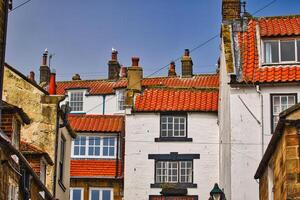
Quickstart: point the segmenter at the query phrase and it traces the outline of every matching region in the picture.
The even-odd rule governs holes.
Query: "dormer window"
[[[117,94],[117,106],[119,111],[123,111],[125,109],[124,104],[125,106],[125,90],[118,90],[116,94]]]
[[[70,93],[70,97],[69,102],[70,100],[70,106],[72,110],[72,112],[82,112],[83,110],[83,100],[84,92],[82,91],[71,91]]]
[[[264,40],[263,43],[263,64],[269,65],[270,64],[289,64],[300,63],[300,39],[282,39],[280,40]]]

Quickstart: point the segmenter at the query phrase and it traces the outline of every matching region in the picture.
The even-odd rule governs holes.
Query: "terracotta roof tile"
[[[95,115],[75,114],[68,114],[68,119],[72,128],[77,132],[122,132],[124,125],[124,118],[123,116],[113,115]]]
[[[151,111],[153,112],[158,111],[218,111],[218,90],[203,90],[181,89],[177,89],[177,90],[169,88],[161,89],[155,88],[153,89],[146,89],[143,94],[137,95],[135,103],[135,111],[142,112],[142,111],[146,112]]]
[[[240,33],[239,38],[239,44],[242,54],[242,81],[249,82],[285,82],[300,81],[300,65],[291,65],[267,66],[261,67],[259,66],[258,47],[256,39],[256,30],[257,24],[260,29],[260,33],[261,37],[288,36],[293,36],[300,35],[300,16],[289,16],[287,17],[271,17],[252,19],[248,22],[248,28],[246,32]]]
[[[25,141],[21,141],[20,144],[20,151],[23,152],[33,153],[37,153],[41,154],[46,153],[46,152],[37,147],[36,146]]]
[[[117,164],[116,160],[71,160],[71,165],[70,176],[73,177],[115,177],[116,175],[116,170]],[[118,169],[118,173],[119,177],[122,176],[122,162],[119,161]]]
[[[219,87],[219,74],[204,74],[202,75],[196,75],[192,78],[170,77],[165,77],[145,78],[141,81],[143,86],[157,86],[180,87]],[[127,79],[121,79],[115,82],[107,80],[89,80],[69,81],[57,82],[57,94],[64,95],[67,89],[85,88],[88,89],[90,94],[114,94],[114,89],[119,88],[125,88],[127,85]]]

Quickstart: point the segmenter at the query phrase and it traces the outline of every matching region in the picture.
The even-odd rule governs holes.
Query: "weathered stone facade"
[[[55,160],[55,153],[57,116],[57,106],[59,101],[64,98],[61,96],[51,96],[47,95],[47,92],[32,83],[25,77],[20,74],[15,70],[9,66],[5,66],[4,73],[4,80],[3,97],[7,102],[17,106],[23,109],[26,114],[27,112],[32,124],[22,127],[22,132],[21,139],[38,147],[47,152],[52,160]],[[47,178],[46,187],[53,193],[54,170],[54,166],[49,166],[47,169]]]
[[[270,159],[265,159],[266,156],[270,151],[267,150],[262,162],[262,163],[266,160],[268,160],[267,164],[265,165],[263,173],[259,176],[259,184],[260,200],[269,200],[270,198],[276,200],[293,200],[300,199],[300,134],[299,136],[300,109],[298,109],[284,119],[282,123],[283,124],[281,130],[278,126],[276,130],[280,130],[280,132],[273,133],[281,136],[272,136],[274,137],[278,137],[278,141],[275,145],[272,141],[276,140],[272,138],[270,144],[274,150],[269,158]],[[273,198],[269,197],[273,194]],[[268,149],[272,149],[269,146]]]

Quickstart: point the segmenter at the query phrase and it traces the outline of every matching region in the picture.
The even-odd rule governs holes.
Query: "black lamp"
[[[215,200],[226,200],[224,192],[220,189],[217,183],[215,183],[214,188],[211,190],[210,195],[211,196],[210,199]]]

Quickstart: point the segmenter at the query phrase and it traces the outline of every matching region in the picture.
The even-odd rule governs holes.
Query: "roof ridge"
[[[285,15],[271,16],[265,16],[255,17],[253,18],[257,20],[266,19],[271,19],[286,18],[293,18],[297,17],[297,18],[299,17],[300,19],[300,14],[293,14],[289,15]]]
[[[164,86],[147,86],[145,90],[157,89],[158,90],[178,90],[182,91],[186,90],[191,91],[219,91],[219,87],[180,87]]]
[[[109,115],[93,114],[74,114],[70,113],[72,114],[68,114],[68,116],[75,117],[98,117],[101,118],[99,117],[107,118],[112,117],[121,118],[125,116],[121,115]]]

